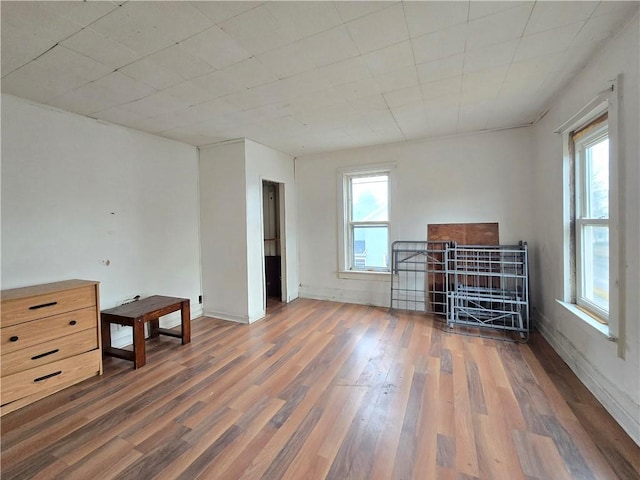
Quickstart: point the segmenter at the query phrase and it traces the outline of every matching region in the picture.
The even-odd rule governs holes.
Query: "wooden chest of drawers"
[[[10,412],[102,372],[101,341],[100,336],[99,283],[93,281],[70,280],[47,284],[2,291],[0,317],[0,363],[1,377],[0,400],[2,405],[0,415]]]

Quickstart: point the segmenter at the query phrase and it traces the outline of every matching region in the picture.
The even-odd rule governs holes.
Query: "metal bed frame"
[[[517,333],[523,341],[527,341],[530,330],[528,269],[528,254],[526,242],[518,245],[472,246],[453,246],[447,252],[447,272],[450,288],[447,294],[449,306],[447,322],[451,328],[460,325],[473,327],[494,329]]]
[[[392,273],[390,306],[392,310],[396,309],[439,314],[447,316],[448,310],[447,292],[448,288],[448,277],[446,273],[446,251],[454,243],[441,241],[397,241],[392,243],[392,257],[391,265]]]
[[[527,341],[531,327],[529,308],[529,281],[527,244],[483,246],[473,245],[458,245],[454,242],[435,241],[397,241],[392,244],[392,272],[390,308],[443,315],[450,328],[461,327],[500,330],[506,333],[516,333],[521,341]]]

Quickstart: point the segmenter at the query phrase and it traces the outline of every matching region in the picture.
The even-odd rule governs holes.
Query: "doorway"
[[[282,302],[283,296],[283,242],[284,232],[282,219],[284,215],[283,208],[283,194],[284,184],[270,181],[263,180],[262,185],[264,257],[265,301],[265,309],[269,310]]]

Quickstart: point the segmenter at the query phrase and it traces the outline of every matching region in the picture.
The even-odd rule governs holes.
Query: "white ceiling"
[[[456,133],[529,124],[542,115],[555,92],[584,65],[590,56],[638,9],[638,2],[504,2],[482,1],[432,2],[185,2],[15,2],[1,1],[1,43],[2,91],[70,111],[200,146],[234,138],[246,137],[294,155]]]

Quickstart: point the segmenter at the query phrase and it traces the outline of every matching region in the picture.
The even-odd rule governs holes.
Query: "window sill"
[[[609,326],[601,323],[592,315],[581,309],[577,305],[565,302],[560,300],[555,301],[571,313],[603,335],[610,341],[617,341],[617,338],[610,335]]]
[[[391,274],[390,272],[372,271],[338,271],[338,278],[345,279],[376,281],[386,282],[390,281]]]

